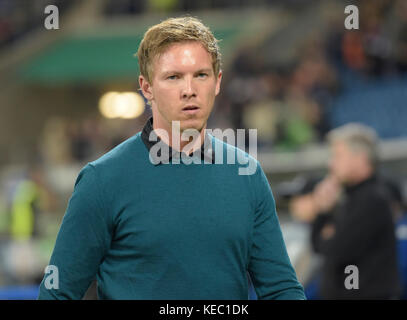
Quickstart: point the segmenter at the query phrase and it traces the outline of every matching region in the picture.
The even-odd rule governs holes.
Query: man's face
[[[330,164],[330,169],[331,173],[343,183],[351,182],[355,166],[359,161],[359,154],[352,151],[346,143],[342,141],[335,141],[332,145],[332,152]]]
[[[141,75],[139,79],[141,88],[145,96],[151,103],[153,114],[155,128],[162,128],[171,133],[172,121],[180,121],[181,131],[188,129],[196,129],[200,131],[206,126],[207,120],[213,108],[215,97],[219,92],[222,73],[215,75],[212,66],[212,57],[200,43],[196,41],[171,44],[164,52],[153,60],[152,71],[153,75],[150,83]]]

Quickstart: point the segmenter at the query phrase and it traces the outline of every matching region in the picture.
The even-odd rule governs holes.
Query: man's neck
[[[195,133],[197,131],[199,132],[199,138],[191,136],[191,134],[188,134],[188,129],[181,130],[180,128],[169,126],[163,126],[156,123],[153,118],[153,128],[158,136],[161,140],[172,148],[178,151],[182,151],[188,155],[192,153],[196,150],[201,148],[204,142],[206,123],[200,131],[195,129]],[[186,141],[181,139],[183,134],[190,139]],[[167,131],[167,135],[163,135],[159,132],[163,129],[166,133]],[[189,145],[194,139],[195,138],[194,144]],[[188,148],[185,149],[183,148],[188,145]]]
[[[352,180],[347,183],[347,186],[351,187],[356,186],[371,178],[374,174],[374,169],[371,167],[367,167],[359,170],[353,175]]]

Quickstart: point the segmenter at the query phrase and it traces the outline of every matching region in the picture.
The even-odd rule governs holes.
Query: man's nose
[[[189,78],[186,78],[182,89],[182,98],[184,99],[197,96],[196,95],[196,91],[193,83],[193,79]]]

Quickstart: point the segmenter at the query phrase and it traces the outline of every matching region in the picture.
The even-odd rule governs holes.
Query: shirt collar
[[[158,137],[153,128],[153,117],[150,117],[146,123],[142,130],[141,137],[143,142],[147,148],[149,152],[153,146],[162,140]],[[215,158],[214,153],[210,137],[208,133],[205,133],[205,140],[200,149],[201,160],[204,160],[208,163],[215,163]],[[166,154],[166,148],[159,148],[158,153],[159,159],[155,158],[155,154],[149,154],[153,159],[155,165],[163,163],[169,163],[172,158],[180,155],[180,153],[175,150],[173,150],[171,146],[168,146],[168,154]],[[149,139],[151,134],[152,140]],[[196,154],[197,150],[193,153]],[[210,146],[206,148],[205,146]]]
[[[351,194],[367,185],[373,184],[377,182],[378,181],[378,177],[376,173],[373,173],[373,174],[364,180],[358,183],[353,185],[349,185],[345,186],[345,190],[347,194]]]

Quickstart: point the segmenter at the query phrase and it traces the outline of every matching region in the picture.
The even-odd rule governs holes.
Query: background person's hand
[[[335,228],[333,224],[328,224],[324,226],[321,232],[321,237],[325,240],[327,240],[331,238],[335,233]]]
[[[340,184],[334,176],[329,175],[316,186],[313,194],[316,207],[319,213],[328,212],[332,210],[338,201],[340,196],[341,190]]]

